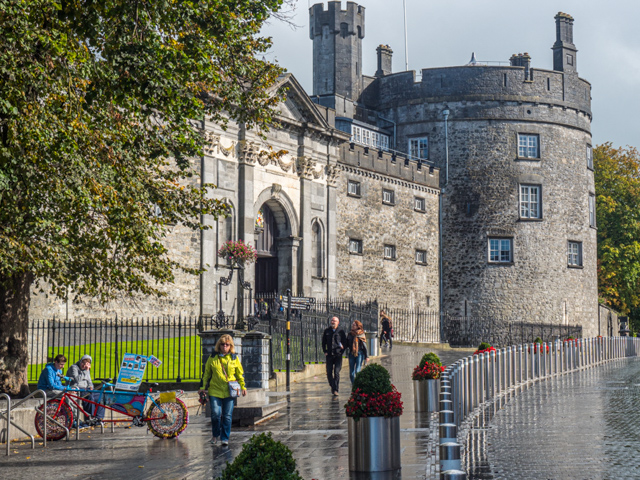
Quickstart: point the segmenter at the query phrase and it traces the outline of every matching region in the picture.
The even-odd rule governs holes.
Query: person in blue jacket
[[[40,375],[37,387],[39,389],[44,390],[48,398],[51,398],[62,393],[65,388],[61,381],[64,378],[68,378],[63,376],[62,372],[67,360],[65,356],[59,353],[54,359],[53,363],[48,363],[43,370]]]

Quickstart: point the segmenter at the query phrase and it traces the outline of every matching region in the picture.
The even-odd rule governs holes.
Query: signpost
[[[288,289],[287,297],[283,298],[283,307],[288,308],[291,304],[291,309],[298,310],[310,310],[311,306],[315,305],[316,299],[312,297],[292,297],[289,295],[290,291]]]

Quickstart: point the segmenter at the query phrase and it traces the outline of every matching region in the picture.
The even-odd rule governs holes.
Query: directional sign
[[[295,310],[310,310],[312,305],[315,305],[316,299],[312,297],[291,297],[291,308]],[[289,304],[288,297],[283,297],[282,304],[283,308],[288,308]]]

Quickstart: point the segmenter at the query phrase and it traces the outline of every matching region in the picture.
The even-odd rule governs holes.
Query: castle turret
[[[362,40],[364,36],[364,7],[360,6],[353,2],[347,2],[347,10],[341,10],[341,1],[329,1],[327,11],[322,4],[315,4],[310,9],[310,37],[313,41],[313,94],[322,96],[327,95],[340,95],[351,100],[357,100],[362,92]]]
[[[556,23],[556,41],[552,47],[553,53],[553,70],[571,73],[577,73],[577,60],[576,56],[577,50],[573,42],[573,24],[574,20],[572,16],[563,12],[559,12],[555,17]]]

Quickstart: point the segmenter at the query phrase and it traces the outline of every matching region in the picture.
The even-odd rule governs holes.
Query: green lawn
[[[158,368],[148,364],[145,374],[145,380],[174,381],[179,372],[182,381],[199,381],[201,373],[201,340],[198,335],[189,336],[166,339],[161,339],[104,343],[95,343],[48,349],[48,357],[52,358],[61,353],[67,357],[67,367],[78,361],[84,354],[89,354],[93,359],[91,372],[92,378],[116,377],[124,353],[133,353],[147,356],[154,355],[163,362]],[[36,382],[45,364],[34,364],[28,366],[28,376],[30,384]]]

